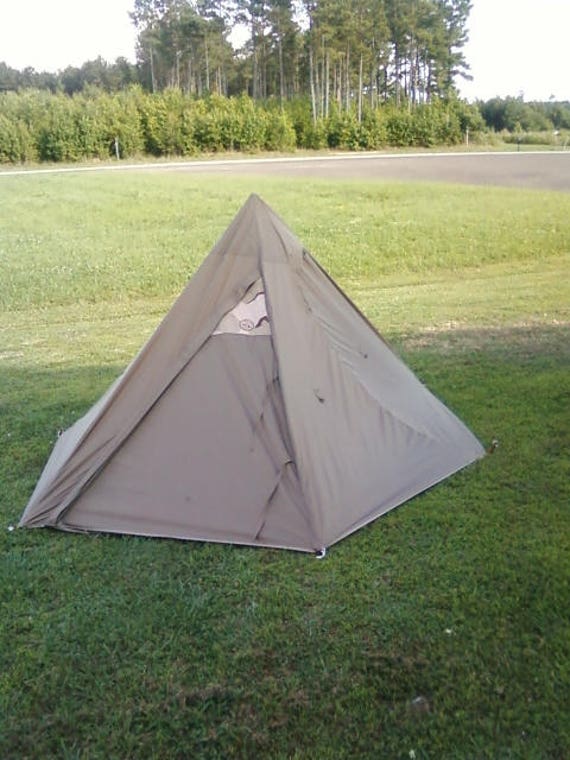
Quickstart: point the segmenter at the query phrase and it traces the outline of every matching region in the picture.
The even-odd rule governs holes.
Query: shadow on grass
[[[481,352],[505,362],[524,363],[535,360],[548,360],[553,362],[570,360],[570,324],[558,323],[547,325],[536,323],[528,323],[517,326],[498,327],[462,328],[422,331],[406,336],[401,336],[401,341],[406,350],[410,352],[428,350],[441,354],[442,356]]]
[[[2,391],[0,402],[0,512],[13,522],[16,518],[17,504],[22,505],[29,496],[55,442],[59,431],[67,428],[86,412],[124,368],[111,365],[106,367],[85,366],[77,368],[20,368],[16,366],[0,367],[0,387]]]

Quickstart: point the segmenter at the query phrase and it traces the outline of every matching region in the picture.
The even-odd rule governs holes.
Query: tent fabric
[[[470,431],[414,375],[297,240],[280,218],[255,194],[249,198],[146,345],[123,374],[86,415],[60,437],[19,523],[31,527],[50,526],[72,531],[101,531],[290,548],[305,551],[321,550],[484,455],[484,449]]]

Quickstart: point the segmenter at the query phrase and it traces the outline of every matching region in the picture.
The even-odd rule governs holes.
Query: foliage
[[[80,67],[69,66],[58,72],[38,72],[31,68],[27,68],[21,71],[10,67],[5,63],[0,61],[0,91],[18,91],[26,89],[41,89],[53,92],[62,91],[70,95],[77,93],[90,86],[94,86],[109,92],[120,90],[137,83],[139,79],[137,66],[129,62],[123,57],[117,58],[114,63],[109,63],[100,57],[94,60],[87,61]]]
[[[517,131],[513,133],[504,132],[501,136],[504,142],[508,144],[530,145],[539,146],[549,146],[554,148],[558,148],[566,146],[570,143],[570,131],[555,131],[549,130],[540,132],[527,132]]]
[[[21,118],[10,119],[4,114],[0,113],[0,163],[18,163],[35,160],[37,157],[37,151],[27,125]]]
[[[149,334],[253,186],[250,179],[140,174],[4,177],[0,185],[2,332],[0,379],[0,573],[0,701],[2,757],[335,758],[563,758],[570,753],[568,591],[570,546],[567,407],[569,199],[563,194],[433,185],[280,181],[256,177],[255,185],[436,394],[454,409],[484,442],[499,438],[497,452],[339,543],[322,562],[290,552],[128,537],[71,535],[48,531],[6,530],[20,515],[60,428],[68,426],[96,400]]]
[[[311,98],[314,117],[328,117],[333,101],[341,111],[356,105],[360,122],[363,99],[374,107],[379,102],[419,104],[454,94],[456,78],[468,74],[463,52],[471,0],[355,0],[267,0],[198,0],[134,0],[131,18],[137,30],[137,66],[119,57],[113,64],[98,58],[53,74],[28,69],[20,72],[0,63],[0,89],[46,88],[73,95],[92,85],[111,93],[137,83],[152,93],[174,87],[194,96],[249,94],[255,101],[275,98],[282,102],[301,95]],[[239,50],[234,49],[229,39],[237,23],[247,36]]]
[[[355,150],[394,146],[428,146],[459,143],[468,132],[475,143],[487,129],[491,143],[495,133],[534,133],[570,129],[570,102],[527,103],[520,97],[495,98],[472,106],[457,99],[456,80],[469,74],[463,51],[472,0],[268,0],[135,0],[131,17],[138,34],[136,66],[119,57],[113,64],[98,58],[53,74],[26,69],[20,72],[0,62],[0,98],[3,90],[25,95],[30,89],[51,92],[55,100],[45,99],[32,120],[1,106],[5,119],[0,126],[0,162],[73,160],[112,155],[115,136],[120,138],[122,155],[191,155],[204,151],[340,147]],[[247,36],[239,51],[230,42],[232,33],[238,23]],[[73,105],[62,99],[62,94],[74,96]],[[103,106],[104,118],[98,116],[97,107]],[[103,99],[94,102],[94,92]]]
[[[377,149],[386,146],[417,146],[452,145],[462,141],[465,125],[475,123],[472,107],[457,100],[437,101],[414,108],[363,104],[360,116],[355,105],[346,110],[332,104],[329,115],[313,122],[309,98],[289,100],[281,106],[276,100],[255,101],[246,95],[230,98],[213,94],[201,99],[187,95],[177,88],[169,88],[159,93],[146,93],[137,85],[125,90],[109,94],[91,86],[70,98],[62,93],[51,94],[44,91],[26,91],[0,94],[0,161],[16,163],[37,158],[41,161],[72,161],[107,158],[115,155],[115,137],[119,140],[120,156],[124,158],[145,153],[159,157],[232,150],[247,151],[335,148],[354,150]]]
[[[521,96],[519,97],[494,98],[488,101],[479,103],[479,108],[487,126],[497,131],[506,130],[510,132],[521,131],[529,132],[551,130],[570,129],[570,102],[525,102]]]
[[[256,103],[246,96],[231,99],[213,95],[205,99],[192,98],[173,88],[154,94],[144,93],[140,87],[110,94],[92,88],[72,97],[36,91],[0,94],[0,161],[16,163],[37,158],[42,161],[74,161],[92,158],[107,158],[115,155],[115,138],[118,138],[121,158],[146,153],[157,156],[190,155],[200,151],[237,150],[289,150],[295,147],[295,131],[287,114],[280,109]]]

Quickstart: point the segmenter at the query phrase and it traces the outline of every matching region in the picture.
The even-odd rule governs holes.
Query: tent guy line
[[[120,163],[91,166],[72,166],[29,169],[0,170],[0,177],[31,175],[118,171],[185,169],[206,169],[210,167],[223,167],[299,163],[332,162],[374,160],[426,159],[433,158],[440,159],[474,157],[514,157],[541,155],[569,155],[570,151],[557,150],[553,151],[525,151],[521,153],[516,151],[426,152],[386,153],[381,152],[351,153],[342,153],[331,155],[289,156],[254,158],[207,159],[203,160],[154,162],[124,164]]]

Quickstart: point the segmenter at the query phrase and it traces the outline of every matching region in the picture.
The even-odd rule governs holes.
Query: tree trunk
[[[267,63],[266,44],[264,40],[262,48],[262,61],[263,65],[261,71],[262,75],[261,88],[261,96],[263,99],[267,98]]]
[[[204,40],[205,50],[205,54],[206,76],[206,91],[209,95],[210,91],[210,75],[209,58],[209,54],[207,36]]]
[[[339,99],[338,94],[338,85],[337,70],[337,66],[335,62],[333,69],[333,83],[332,87],[333,95],[337,102],[337,104]]]
[[[401,94],[400,90],[401,86],[400,81],[401,65],[398,46],[395,44],[395,101],[397,106],[399,107],[401,103]]]
[[[278,45],[279,67],[279,83],[280,101],[281,107],[282,109],[285,97],[285,80],[284,69],[283,50],[282,39],[280,31],[278,31]]]
[[[252,81],[252,97],[255,101],[258,97],[258,79],[259,75],[258,68],[258,50],[256,30],[255,17],[252,16],[252,26],[251,30],[252,40],[252,59],[253,64]]]
[[[309,47],[309,69],[310,79],[311,101],[312,109],[313,125],[316,126],[317,122],[317,113],[316,96],[314,76],[314,63],[313,52],[312,47]]]
[[[318,62],[313,66],[314,74],[315,100],[315,107],[317,119],[320,114],[321,106],[321,84],[319,78],[319,67]]]
[[[362,120],[362,101],[363,79],[363,53],[360,54],[359,71],[358,94],[358,123],[360,124]]]
[[[329,114],[329,102],[330,80],[330,61],[329,52],[327,49],[325,60],[325,117],[328,118]]]
[[[149,49],[150,51],[150,60],[151,82],[151,90],[153,94],[156,90],[156,82],[154,64],[154,57],[153,48],[151,45]]]
[[[348,113],[350,106],[350,49],[347,44],[346,61],[346,84],[345,99],[346,97],[345,105],[345,109]]]

